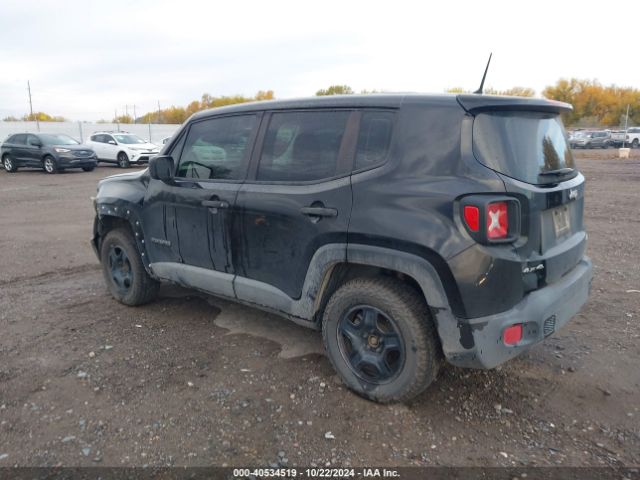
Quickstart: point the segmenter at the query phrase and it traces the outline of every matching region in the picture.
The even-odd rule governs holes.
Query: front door
[[[357,113],[345,110],[318,110],[276,112],[269,114],[258,147],[247,182],[240,189],[236,204],[240,219],[233,237],[233,245],[239,259],[236,274],[275,287],[293,299],[299,299],[311,259],[317,250],[327,243],[345,244],[345,256],[348,225],[352,200],[349,174],[351,169],[350,163],[355,145],[355,128]]]
[[[151,179],[145,202],[145,224],[151,226],[145,234],[152,263],[160,261],[182,263],[193,267],[233,274],[234,270],[230,236],[231,226],[235,217],[235,203],[238,190],[245,178],[259,118],[256,114],[213,117],[195,122],[170,151],[177,166],[174,181],[169,185]],[[162,217],[163,222],[152,221]]]
[[[42,143],[34,134],[29,134],[27,137],[27,141],[24,150],[24,161],[26,165],[33,167],[38,167],[42,165],[41,153],[42,147]]]

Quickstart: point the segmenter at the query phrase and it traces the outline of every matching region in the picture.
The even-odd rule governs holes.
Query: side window
[[[171,148],[170,152],[168,152],[168,155],[172,157],[175,163],[178,159],[179,159],[184,146],[185,140],[187,135],[186,134],[182,134],[180,139]]]
[[[27,145],[32,146],[36,146],[40,143],[38,139],[33,135],[28,135],[27,140]]]
[[[26,135],[23,134],[19,134],[14,136],[13,141],[14,144],[24,145],[26,140]]]
[[[364,111],[362,115],[356,153],[354,170],[358,170],[380,165],[386,161],[389,150],[393,126],[394,113],[390,112],[368,112]]]
[[[273,113],[266,134],[257,173],[257,180],[270,181],[311,181],[329,178],[336,176],[338,156],[350,111],[307,111],[305,112],[293,112]]]
[[[110,135],[102,135],[102,142],[105,143],[113,142],[117,144],[117,143],[114,138]]]
[[[101,141],[100,139],[101,135],[92,135],[90,138],[90,140],[95,142],[99,142]]]
[[[250,142],[257,123],[257,118],[254,114],[214,118],[193,123],[190,128],[183,146],[178,166],[177,177],[187,178],[206,179],[240,180],[245,178],[250,148]]]

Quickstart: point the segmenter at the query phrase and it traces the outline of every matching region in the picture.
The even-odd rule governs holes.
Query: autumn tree
[[[111,123],[131,124],[134,123],[133,117],[129,115],[121,115],[114,117],[114,118]]]
[[[347,85],[333,85],[325,89],[319,89],[314,95],[319,96],[340,95],[353,94],[354,92],[352,88]]]
[[[152,123],[181,124],[188,118],[198,111],[230,105],[255,101],[262,101],[271,100],[275,98],[273,90],[261,90],[253,97],[247,97],[239,95],[214,97],[208,93],[204,93],[199,100],[194,100],[185,107],[173,106],[157,111],[149,112],[142,116],[139,121],[143,123]]]
[[[67,121],[64,117],[60,116],[53,116],[43,112],[35,112],[32,114],[26,114],[19,118],[12,116],[4,117],[3,121],[11,122],[20,121],[29,121],[52,122],[63,122]]]
[[[619,87],[615,85],[604,86],[595,80],[585,80],[573,78],[558,80],[555,85],[546,87],[542,93],[544,97],[568,103],[574,107],[572,112],[563,113],[563,119],[566,125],[587,126],[616,126],[623,125],[627,106],[629,104],[629,124],[634,125],[640,123],[640,90],[629,87]]]

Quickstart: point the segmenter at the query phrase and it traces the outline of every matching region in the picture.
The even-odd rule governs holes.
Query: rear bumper
[[[492,368],[514,357],[530,348],[565,325],[581,308],[586,303],[590,291],[592,275],[592,262],[585,255],[574,268],[559,280],[553,284],[529,294],[513,308],[503,313],[472,319],[459,319],[460,340],[455,348],[446,348],[445,352],[448,362],[456,366],[472,368]],[[518,345],[508,346],[503,343],[502,333],[505,328],[518,323],[523,323],[523,338]]]

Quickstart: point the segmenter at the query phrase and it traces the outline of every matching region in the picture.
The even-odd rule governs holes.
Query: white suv
[[[92,134],[86,144],[94,150],[100,162],[116,163],[122,168],[127,168],[131,164],[137,164],[148,163],[149,159],[159,153],[160,147],[154,144],[150,143],[136,135],[126,132],[119,131],[117,132],[96,132]]]
[[[640,145],[640,127],[628,127],[625,143],[626,141],[626,146],[630,146],[633,148],[638,148]]]

